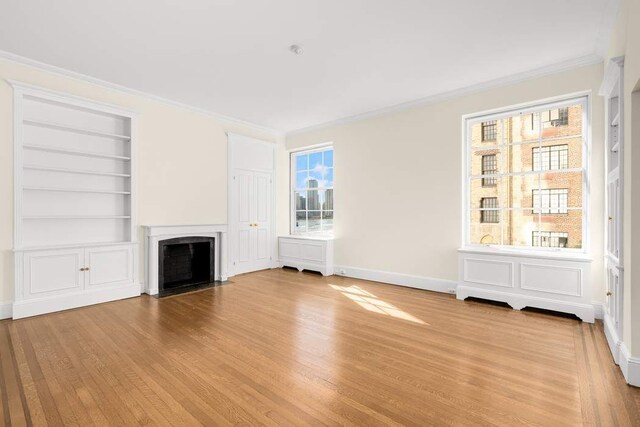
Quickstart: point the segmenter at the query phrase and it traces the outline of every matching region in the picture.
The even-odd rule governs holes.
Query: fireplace
[[[144,291],[150,295],[176,293],[183,289],[187,289],[191,286],[181,280],[191,281],[200,284],[194,286],[205,286],[204,281],[214,282],[223,282],[227,280],[227,224],[203,224],[201,225],[143,225],[145,239],[145,282]],[[181,264],[189,260],[188,266],[173,266],[169,269],[165,278],[164,257],[164,247],[173,243],[188,245],[182,247],[167,249],[167,253],[171,258],[170,263]],[[204,278],[206,269],[198,267],[206,251],[200,243],[209,244],[207,279]],[[172,292],[167,286],[175,285]],[[194,266],[190,261],[195,261],[196,268],[194,272]],[[180,280],[179,275],[187,276]],[[189,249],[188,253],[185,248]]]
[[[158,241],[158,290],[160,296],[166,295],[213,283],[215,279],[215,252],[216,244],[214,237],[180,237]]]

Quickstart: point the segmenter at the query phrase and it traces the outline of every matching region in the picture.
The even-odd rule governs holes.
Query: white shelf
[[[37,220],[60,219],[62,220],[67,219],[130,219],[130,216],[106,215],[39,215],[37,216],[24,216],[23,219],[30,220]]]
[[[47,167],[32,165],[23,165],[24,169],[42,171],[58,172],[63,173],[93,175],[118,177],[129,178],[132,176],[129,174],[115,173],[109,172],[105,172],[85,170],[72,169],[51,167]]]
[[[132,193],[128,191],[114,191],[108,190],[86,189],[79,189],[61,188],[39,187],[32,187],[24,186],[23,188],[24,190],[37,191],[63,192],[72,192],[87,193],[110,194],[129,195]]]
[[[113,139],[126,141],[130,141],[130,136],[126,135],[114,134],[67,125],[44,121],[36,120],[24,119],[23,122],[24,124],[34,126],[47,128],[68,131],[76,133]]]
[[[130,157],[114,155],[77,150],[63,148],[53,147],[31,144],[23,144],[23,148],[34,150],[57,153],[99,158],[103,158],[121,160],[127,161],[131,160]]]
[[[81,150],[77,150],[62,148],[31,144],[23,144],[23,147],[27,149],[42,151],[65,154],[77,155],[80,156],[100,158],[116,159],[119,160],[129,161],[131,157],[91,152]]]

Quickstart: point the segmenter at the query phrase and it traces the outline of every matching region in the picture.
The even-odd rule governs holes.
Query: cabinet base
[[[126,284],[128,285],[85,291],[43,298],[16,301],[13,305],[13,319],[17,319],[86,306],[111,301],[139,296],[140,294],[140,284],[136,283]]]
[[[459,285],[456,291],[456,296],[458,300],[463,300],[469,297],[473,297],[503,302],[506,303],[516,310],[520,310],[526,307],[531,307],[573,314],[585,322],[594,323],[595,319],[595,311],[593,305],[561,301],[537,297],[485,289]]]

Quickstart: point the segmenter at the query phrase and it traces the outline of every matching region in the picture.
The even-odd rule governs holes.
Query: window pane
[[[307,216],[306,211],[301,211],[303,212],[296,212],[296,216],[295,231],[298,232],[306,232],[307,228]]]
[[[495,185],[486,185],[486,178],[473,178],[470,182],[470,209],[477,209],[482,208],[482,199],[492,198],[501,199],[503,191],[503,183],[506,178],[495,178]]]
[[[333,228],[333,211],[323,211],[322,214],[322,229],[325,230],[332,230]]]
[[[308,231],[317,231],[321,230],[321,212],[319,211],[308,211]]]
[[[332,168],[328,168],[325,170],[324,181],[324,186],[327,187],[333,187],[334,181],[333,172],[334,174],[334,169]]]
[[[333,149],[329,149],[331,150],[324,151],[323,157],[324,159],[324,165],[327,167],[333,167]]]
[[[309,187],[312,188],[322,187],[324,186],[324,182],[323,175],[322,171],[316,171],[314,170],[309,172]]]
[[[516,114],[504,119],[504,126],[508,144],[529,143],[538,143],[540,134],[539,119],[540,117],[538,112],[532,113]]]
[[[484,218],[482,217],[487,215],[486,211],[478,211],[470,211],[470,241],[474,244],[497,245],[501,244],[501,223],[491,223],[483,222]],[[500,211],[496,214],[500,217]]]
[[[539,216],[535,214],[530,209],[512,209],[504,212],[503,225],[503,233],[504,245],[527,247],[532,246],[532,232],[538,230],[539,226]]]
[[[582,248],[582,210],[572,210],[566,215],[550,215],[548,216],[542,215],[541,226],[541,231],[554,234],[557,233],[566,233],[566,248],[578,249]],[[553,240],[549,243],[549,247],[555,247],[551,244],[556,244]]]
[[[308,169],[308,155],[306,154],[296,154],[295,157],[296,157],[295,162],[297,172],[298,171],[303,171]]]
[[[310,210],[319,210],[321,209],[320,200],[320,196],[318,190],[309,190],[307,193],[307,209]]]
[[[485,174],[497,173],[502,172],[500,168],[501,164],[501,157],[500,150],[496,148],[492,149],[473,151],[471,155],[471,176],[479,176]]]
[[[296,175],[296,180],[295,187],[299,189],[305,189],[307,185],[308,174],[307,170],[302,172],[297,172]]]
[[[571,208],[581,208],[583,203],[582,198],[582,173],[580,172],[563,173],[559,172],[541,173],[541,189],[546,190],[565,190],[566,196],[566,202],[565,206]]]
[[[321,168],[323,164],[323,159],[322,161],[323,153],[321,152],[317,152],[309,154],[309,170],[314,170],[317,168]]]
[[[538,189],[540,184],[540,175],[536,174],[528,174],[526,175],[519,175],[504,177],[502,187],[504,190],[504,195],[506,207],[515,208],[533,208],[533,191]]]
[[[324,199],[322,209],[325,210],[333,210],[333,189],[327,189],[324,195]]]
[[[307,193],[306,191],[302,191],[300,192],[295,192],[295,202],[296,210],[305,210],[307,209],[306,204]]]

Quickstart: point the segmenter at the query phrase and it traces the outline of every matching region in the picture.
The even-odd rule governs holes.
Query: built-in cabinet
[[[275,164],[275,144],[240,135],[229,133],[228,137],[229,157],[229,247],[230,261],[229,270],[230,276],[275,267],[275,202],[274,182]]]
[[[623,243],[624,171],[624,122],[623,77],[624,57],[618,57],[610,60],[607,65],[603,82],[600,89],[600,95],[605,98],[605,169],[606,173],[605,192],[605,269],[606,297],[603,314],[605,327],[605,333],[615,361],[619,361],[619,346],[623,335],[622,324],[624,293]]]
[[[136,279],[137,257],[135,223],[135,191],[134,142],[135,115],[129,111],[12,81],[14,90],[15,216],[14,246],[16,279],[13,317],[18,318],[131,296],[139,295],[140,287]]]

